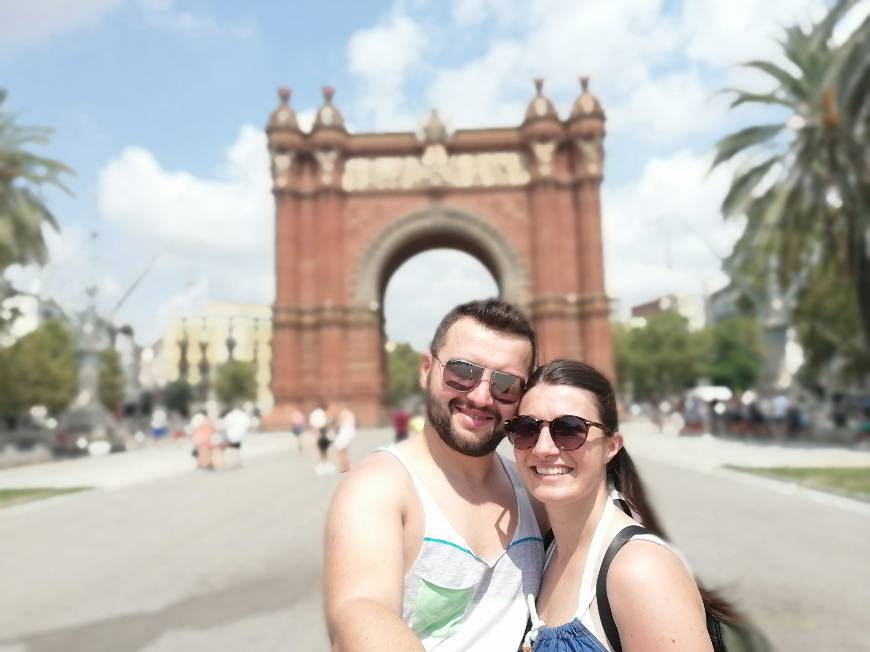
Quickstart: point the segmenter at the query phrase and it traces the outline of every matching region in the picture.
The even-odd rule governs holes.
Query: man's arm
[[[347,474],[336,491],[327,516],[324,563],[325,605],[327,624],[334,652],[354,652],[392,650],[423,650],[416,636],[401,619],[404,568],[403,523],[403,502],[412,488],[406,474],[388,455],[375,455],[368,458]]]

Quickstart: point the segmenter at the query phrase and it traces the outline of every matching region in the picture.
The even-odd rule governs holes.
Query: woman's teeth
[[[538,475],[555,476],[562,475],[570,473],[571,469],[564,467],[544,467],[538,466],[533,468]]]

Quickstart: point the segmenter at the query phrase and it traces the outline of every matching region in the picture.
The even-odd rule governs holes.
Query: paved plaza
[[[0,650],[22,652],[125,650],[328,650],[321,609],[322,528],[325,509],[340,476],[316,477],[313,441],[306,438],[304,454],[300,455],[290,434],[251,434],[241,469],[218,473],[195,471],[187,444],[167,444],[102,458],[86,458],[0,471],[0,487],[47,486],[93,486],[95,490],[0,509],[0,536],[5,554],[0,560],[4,589],[0,594]],[[780,649],[870,650],[863,631],[864,605],[870,602],[870,574],[866,560],[866,542],[870,537],[870,504],[721,469],[721,465],[870,465],[870,452],[812,445],[774,445],[659,434],[648,424],[640,422],[625,427],[626,439],[667,529],[706,585],[720,589],[753,616]],[[361,430],[350,452],[355,459],[390,440],[388,429]]]

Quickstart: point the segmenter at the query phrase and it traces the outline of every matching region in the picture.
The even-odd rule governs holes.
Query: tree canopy
[[[673,396],[703,381],[726,386],[735,391],[744,390],[752,386],[758,378],[762,365],[761,332],[757,323],[752,317],[733,317],[699,331],[689,331],[687,320],[673,309],[650,315],[643,326],[633,327],[620,324],[615,327],[615,346],[617,373],[623,394],[629,394],[635,400],[659,400]]]
[[[386,358],[388,382],[388,401],[390,405],[397,405],[409,397],[421,394],[419,383],[419,374],[421,354],[413,349],[409,343],[396,343],[394,348],[387,352]]]
[[[51,414],[56,416],[66,408],[75,396],[77,378],[75,345],[71,333],[58,321],[48,320],[36,330],[22,337],[11,346],[0,350],[0,410],[14,417],[21,416],[32,407],[39,405],[46,407]]]
[[[733,273],[766,276],[774,273],[783,284],[802,290],[797,302],[805,305],[794,314],[804,323],[798,329],[811,347],[820,340],[821,315],[807,308],[807,303],[817,305],[824,299],[810,285],[816,282],[827,288],[835,276],[846,292],[839,293],[840,308],[862,336],[857,342],[865,355],[870,349],[870,148],[867,141],[870,113],[870,16],[839,44],[834,37],[845,16],[858,4],[857,0],[837,0],[826,16],[806,30],[798,26],[787,28],[780,42],[784,63],[756,60],[744,65],[765,75],[771,88],[763,93],[734,89],[732,106],[757,105],[776,108],[784,114],[784,120],[746,127],[719,140],[713,167],[737,157],[743,159],[743,167],[736,173],[721,208],[725,217],[745,215],[748,223],[728,263]],[[827,338],[833,352],[843,356],[854,355],[855,338]]]
[[[185,416],[189,415],[189,408],[190,404],[193,399],[193,390],[190,384],[182,378],[169,383],[163,388],[162,397],[163,404],[171,411],[177,412]]]
[[[218,368],[214,383],[214,388],[219,400],[226,406],[232,405],[244,401],[255,400],[257,396],[256,368],[252,362],[233,360],[227,362]]]
[[[124,398],[125,388],[125,380],[121,365],[120,356],[114,349],[108,348],[100,353],[99,390],[100,401],[111,414],[116,414]]]

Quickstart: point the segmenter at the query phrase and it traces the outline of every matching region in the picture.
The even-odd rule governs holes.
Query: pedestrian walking
[[[191,420],[189,428],[196,458],[197,468],[205,470],[211,469],[211,439],[215,432],[214,425],[204,410],[196,413]]]
[[[392,419],[394,430],[394,441],[397,443],[404,440],[408,437],[409,415],[407,411],[401,408],[399,408],[393,412]]]
[[[342,408],[339,412],[336,419],[337,433],[332,445],[336,452],[336,456],[339,463],[339,470],[343,473],[350,470],[350,461],[348,452],[348,448],[356,433],[356,423],[354,413],[348,408]]]
[[[304,434],[306,427],[306,419],[304,413],[299,408],[295,407],[291,411],[290,417],[291,431],[295,438],[298,451],[300,455],[303,453],[302,435]]]
[[[226,436],[225,461],[225,468],[239,468],[242,464],[242,459],[241,454],[242,444],[250,429],[251,425],[251,417],[241,408],[235,405],[225,416],[223,420],[225,436]]]
[[[315,473],[318,475],[327,475],[335,472],[335,467],[328,460],[328,451],[331,445],[331,440],[329,428],[329,418],[324,404],[321,402],[313,409],[309,415],[309,424],[314,431],[317,437],[316,445],[318,450],[319,460],[315,467]]]

